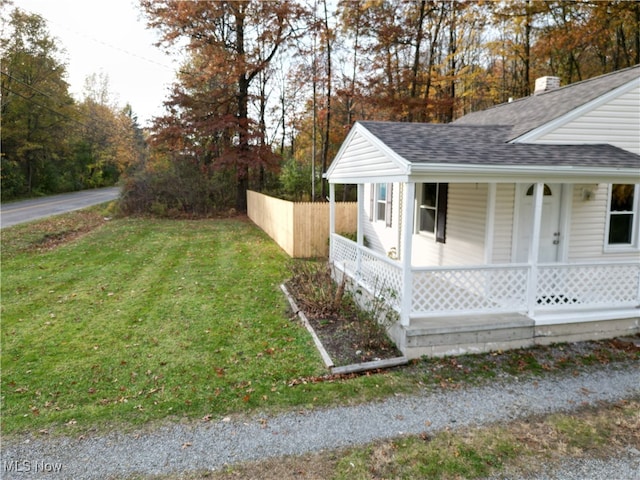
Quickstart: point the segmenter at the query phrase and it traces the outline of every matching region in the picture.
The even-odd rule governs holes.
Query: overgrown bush
[[[121,212],[125,214],[150,214],[163,217],[174,217],[184,215],[207,215],[227,210],[233,206],[235,201],[235,187],[234,180],[230,174],[213,170],[209,167],[187,160],[170,162],[163,165],[156,165],[152,168],[145,168],[129,176],[124,182],[120,205]]]
[[[293,159],[288,159],[283,165],[279,178],[281,185],[281,189],[280,196],[291,201],[295,201],[310,200],[312,188],[311,181],[311,167],[307,165],[303,165],[297,162]]]
[[[321,315],[336,315],[341,314],[343,310],[344,294],[344,283],[339,286],[333,279],[331,275],[331,269],[327,263],[320,263],[309,261],[297,261],[292,264],[292,270],[293,276],[290,283],[300,307],[306,312],[311,312]]]
[[[20,196],[25,194],[24,187],[26,180],[24,175],[21,171],[18,162],[9,160],[4,157],[0,158],[0,172],[1,184],[0,193],[2,201],[20,197]]]

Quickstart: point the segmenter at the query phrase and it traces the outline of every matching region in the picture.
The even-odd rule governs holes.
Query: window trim
[[[613,185],[617,185],[622,183],[608,184],[608,190],[605,216],[606,217],[604,237],[604,253],[612,253],[635,252],[640,250],[639,238],[640,236],[639,220],[640,214],[640,184],[634,184],[634,194],[632,210],[624,214],[631,213],[632,217],[631,236],[631,242],[622,244],[613,244],[609,243],[611,220],[612,215],[621,214],[621,212],[617,213],[612,213],[611,208],[613,189]]]
[[[446,230],[448,203],[448,183],[422,182],[416,192],[417,207],[416,224],[415,229],[418,234],[424,235],[430,238],[434,238],[436,243],[446,243]],[[434,227],[434,231],[421,230],[421,211],[424,207],[435,211]],[[424,189],[427,184],[436,185],[436,202],[435,206],[425,206],[422,202]]]
[[[384,221],[386,227],[392,227],[392,214],[393,192],[393,183],[371,183],[371,190],[369,221],[377,223],[383,223]],[[385,193],[385,200],[379,200],[380,188],[383,184],[386,190]],[[380,218],[381,214],[385,218]]]

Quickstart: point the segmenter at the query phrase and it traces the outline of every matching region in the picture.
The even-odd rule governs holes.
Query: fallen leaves
[[[291,380],[287,382],[288,387],[293,387],[299,385],[305,385],[311,383],[311,384],[327,382],[331,383],[337,380],[345,380],[355,378],[362,375],[368,376],[369,372],[364,372],[360,373],[338,374],[328,374],[320,376],[299,377]]]

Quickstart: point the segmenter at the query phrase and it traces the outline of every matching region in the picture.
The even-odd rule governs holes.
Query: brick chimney
[[[552,76],[545,76],[543,77],[537,78],[535,82],[535,86],[534,95],[536,95],[552,90],[556,89],[560,87],[560,78]]]

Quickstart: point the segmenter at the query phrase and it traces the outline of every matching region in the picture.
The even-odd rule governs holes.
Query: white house
[[[465,116],[450,124],[431,124],[359,121],[352,128],[327,173],[332,204],[330,259],[338,269],[353,279],[360,290],[385,298],[400,320],[390,331],[393,338],[407,357],[486,351],[565,341],[604,338],[640,332],[640,65],[635,67],[556,89],[540,88],[534,95]],[[358,234],[356,243],[335,233],[334,186],[341,183],[358,185]]]

